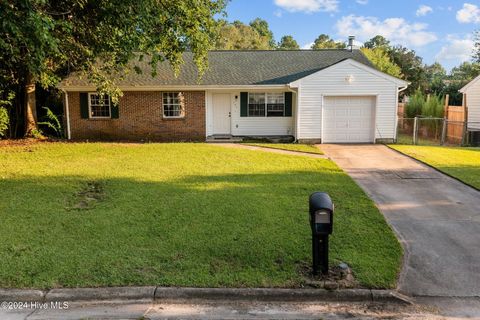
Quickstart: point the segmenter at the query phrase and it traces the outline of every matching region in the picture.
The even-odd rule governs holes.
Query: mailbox
[[[333,231],[333,223],[334,205],[329,195],[324,192],[316,192],[311,195],[309,201],[309,208],[310,222],[312,233],[312,250],[313,272],[314,276],[318,274],[318,270],[321,269],[322,274],[328,274],[328,244],[329,236]]]
[[[333,230],[333,219],[334,205],[330,197],[327,193],[323,192],[315,192],[310,196],[309,205],[310,217],[310,221],[313,233],[320,235],[327,235],[332,234]]]

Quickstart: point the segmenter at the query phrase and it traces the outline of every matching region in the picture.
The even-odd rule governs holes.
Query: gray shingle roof
[[[372,66],[369,60],[358,50],[311,50],[273,51],[212,51],[208,53],[209,63],[209,68],[198,83],[198,73],[190,52],[183,53],[185,62],[182,66],[180,74],[176,79],[168,62],[159,63],[157,76],[152,78],[151,69],[147,61],[131,63],[137,65],[143,72],[139,74],[132,70],[118,85],[150,86],[173,85],[277,85],[286,84],[304,77],[349,58],[353,59],[361,63]],[[88,85],[87,81],[76,76],[72,75],[62,82],[62,86],[79,86]]]

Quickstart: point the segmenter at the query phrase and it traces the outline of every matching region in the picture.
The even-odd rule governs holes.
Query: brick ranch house
[[[180,75],[175,77],[168,63],[160,63],[157,77],[152,77],[150,66],[145,62],[134,63],[144,72],[140,74],[132,71],[118,84],[124,94],[117,107],[113,105],[108,97],[101,98],[96,94],[94,86],[74,74],[63,81],[59,87],[65,94],[66,131],[68,139],[190,141],[204,141],[208,139],[235,137],[291,136],[300,141],[332,143],[371,143],[396,140],[398,92],[407,87],[408,83],[378,71],[359,50],[338,49],[334,50],[252,51],[209,51],[209,68],[200,81],[190,53],[185,53]]]

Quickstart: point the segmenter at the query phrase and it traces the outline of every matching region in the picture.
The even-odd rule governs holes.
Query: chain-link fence
[[[399,118],[397,129],[397,144],[432,145],[470,146],[480,146],[480,122],[474,122],[454,121],[443,118],[416,117],[414,118]]]

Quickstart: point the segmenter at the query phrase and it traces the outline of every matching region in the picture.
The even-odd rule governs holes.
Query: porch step
[[[211,136],[207,137],[206,142],[211,143],[228,143],[237,142],[241,142],[244,140],[240,137],[234,137],[230,135],[213,135],[215,136]]]

